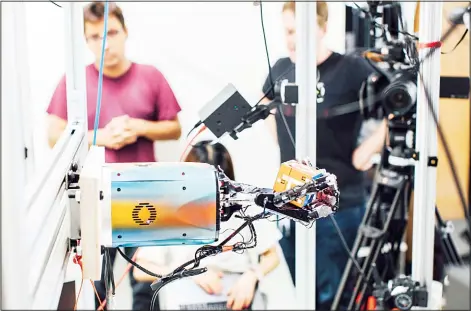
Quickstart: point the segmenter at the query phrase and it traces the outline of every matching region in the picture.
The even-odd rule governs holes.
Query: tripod
[[[411,186],[411,167],[400,168],[389,165],[388,160],[390,153],[389,148],[384,148],[375,176],[371,196],[351,253],[361,267],[361,273],[356,267],[352,267],[353,261],[349,258],[331,310],[337,310],[341,300],[348,300],[347,310],[359,310],[360,306],[364,305],[371,280],[375,273],[376,265],[383,264],[381,279],[388,279],[394,276],[399,263],[400,246],[406,229]],[[344,293],[347,286],[354,288],[351,297],[346,297]],[[359,260],[359,251],[366,249],[367,255],[363,260]]]
[[[375,286],[396,278],[399,269],[401,249],[400,249],[408,222],[409,206],[414,174],[413,166],[401,164],[400,160],[406,160],[417,156],[411,147],[406,146],[406,137],[412,130],[410,121],[400,120],[389,120],[390,147],[384,147],[374,178],[371,196],[366,211],[355,240],[351,255],[360,264],[361,272],[357,267],[353,267],[354,262],[349,258],[331,309],[337,311],[341,303],[346,303],[347,310],[360,310],[366,307],[367,299],[372,295]],[[443,264],[462,264],[462,261],[451,238],[448,224],[442,220],[436,207],[436,229],[439,234],[440,246],[444,256]],[[348,288],[353,288],[352,294],[346,294]],[[436,161],[429,165],[437,165]]]

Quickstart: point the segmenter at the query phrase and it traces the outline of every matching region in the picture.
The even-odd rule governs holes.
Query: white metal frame
[[[2,159],[4,171],[2,173],[4,195],[2,197],[2,255],[2,309],[56,309],[70,261],[69,242],[71,223],[69,211],[69,201],[64,181],[73,161],[81,165],[85,158],[88,149],[84,53],[85,45],[83,38],[83,15],[80,3],[62,3],[64,19],[65,32],[67,70],[66,71],[67,87],[68,125],[51,152],[51,156],[41,169],[36,170],[33,178],[27,185],[25,181],[24,143],[16,138],[23,135],[21,103],[28,99],[22,95],[22,90],[28,83],[24,66],[16,67],[22,60],[20,51],[25,45],[25,3],[21,2],[2,3],[2,34],[5,45],[2,51],[2,83],[5,88],[2,94],[2,128],[7,130],[2,131],[3,155]]]
[[[21,139],[23,131],[21,120],[22,111],[19,104],[21,96],[21,88],[17,83],[19,74],[15,66],[19,56],[15,48],[15,34],[12,30],[16,25],[17,12],[23,10],[24,3],[19,4],[11,3],[2,3],[1,17],[2,27],[2,41],[6,44],[2,46],[2,152],[2,217],[1,221],[2,241],[2,309],[28,309],[31,297],[25,288],[28,278],[29,267],[26,258],[28,253],[25,247],[18,247],[26,244],[26,225],[24,221],[26,214],[23,192],[26,184],[26,169],[24,159],[24,145]]]
[[[316,164],[316,101],[317,97],[316,86],[317,65],[316,60],[316,49],[317,13],[317,3],[313,1],[309,2],[296,2],[296,82],[299,87],[299,103],[296,109],[296,158],[301,159],[308,156],[315,167]],[[315,224],[309,229],[300,224],[296,224],[296,245],[295,250],[296,266],[296,294],[298,306],[305,310],[315,310],[315,297],[316,263],[315,258],[316,228]]]
[[[436,167],[427,166],[428,157],[436,157],[438,148],[436,126],[433,120],[433,116],[425,95],[424,86],[430,94],[434,111],[438,117],[440,74],[440,50],[436,49],[433,55],[424,61],[420,69],[424,79],[423,85],[419,78],[418,85],[416,131],[416,149],[419,153],[419,158],[415,166],[414,201],[412,267],[412,279],[426,286],[429,293],[428,305],[427,309],[440,309],[439,301],[434,300],[434,296],[441,298],[441,293],[435,292],[436,285],[433,280],[434,237],[436,189]],[[424,43],[441,41],[442,2],[420,2],[420,21],[419,38]],[[428,53],[428,49],[422,49],[419,53],[421,60]]]
[[[18,99],[21,110],[21,122],[23,129],[24,151],[22,156],[25,160],[26,170],[26,181],[30,180],[34,173],[34,169],[35,163],[34,159],[33,136],[31,105],[31,93],[29,71],[29,62],[28,57],[15,57],[16,77],[16,86],[19,90],[18,95]],[[17,51],[28,51],[26,21],[26,11],[15,6],[12,13],[15,15],[14,21],[15,37],[13,43],[13,48]]]

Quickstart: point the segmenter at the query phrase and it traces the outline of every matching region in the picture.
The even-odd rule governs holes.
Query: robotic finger
[[[312,166],[309,161],[300,162],[294,160],[283,163],[281,166],[273,189],[263,188],[259,188],[249,185],[232,182],[221,171],[219,179],[222,180],[222,196],[221,201],[223,220],[230,218],[234,212],[248,206],[253,205],[263,208],[264,211],[271,214],[275,214],[308,224],[319,219],[327,216],[336,212],[338,207],[339,190],[338,192],[336,177],[328,173],[324,170],[317,169]]]
[[[251,221],[265,218],[271,214],[275,214],[308,224],[336,212],[339,194],[335,176],[323,170],[314,168],[307,162],[288,161],[282,164],[273,188],[262,188],[232,181],[219,169],[205,163],[104,163],[104,148],[93,146],[90,150],[80,175],[78,199],[80,204],[81,224],[81,245],[83,252],[83,264],[84,278],[99,280],[101,276],[101,256],[103,247],[132,247],[186,245],[209,245],[218,241],[221,222],[229,220],[238,211],[248,209],[255,210],[259,209],[261,217],[255,218]]]

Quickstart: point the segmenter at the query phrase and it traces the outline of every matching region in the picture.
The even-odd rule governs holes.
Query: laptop
[[[162,310],[229,310],[227,307],[227,293],[240,276],[240,274],[225,274],[222,278],[223,290],[221,294],[217,295],[210,295],[190,278],[186,278],[175,281],[165,286],[159,294],[160,306]],[[259,293],[256,292],[254,299],[261,298]]]

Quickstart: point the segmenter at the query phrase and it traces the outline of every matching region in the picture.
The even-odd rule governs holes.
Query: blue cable
[[[99,124],[99,120],[101,107],[102,92],[103,76],[104,58],[106,41],[107,39],[107,35],[109,8],[109,3],[110,2],[106,1],[104,11],[104,32],[102,42],[102,47],[100,63],[98,82],[97,103],[96,107],[96,111],[94,127],[93,138],[93,145],[96,145],[96,137]]]

